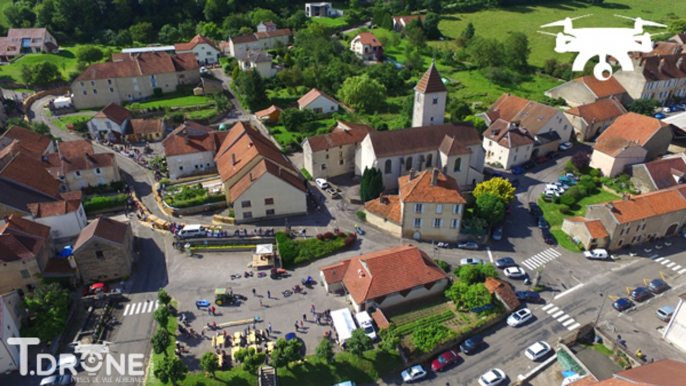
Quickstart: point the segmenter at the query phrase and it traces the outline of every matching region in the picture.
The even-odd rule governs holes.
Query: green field
[[[187,119],[194,120],[209,118],[213,116],[217,113],[215,109],[211,108],[212,109],[205,109],[194,111],[189,112],[187,115]]]
[[[0,79],[19,83],[23,82],[21,78],[21,69],[24,65],[28,66],[37,63],[48,61],[52,62],[61,70],[63,78],[67,79],[69,73],[77,70],[76,69],[77,61],[75,53],[75,47],[65,47],[67,48],[62,48],[58,54],[27,54],[17,61],[11,64],[2,67],[0,71]]]
[[[324,24],[330,27],[337,28],[347,25],[347,21],[342,17],[333,18],[331,17],[314,17],[309,20],[311,20],[318,23]]]
[[[465,87],[455,92],[451,93],[451,96],[455,96],[459,99],[468,102],[482,102],[486,109],[499,98],[504,93],[512,93],[517,96],[528,99],[541,101],[544,96],[544,92],[563,83],[546,75],[529,75],[525,77],[523,81],[514,85],[502,85],[491,83],[480,71],[475,70],[471,71],[463,71],[442,73],[443,76],[459,83]]]
[[[81,115],[65,116],[57,118],[53,120],[53,124],[57,126],[62,130],[67,130],[67,125],[74,124],[81,121],[86,121],[91,119],[95,114],[87,114],[85,115]]]
[[[531,49],[530,63],[541,67],[546,59],[554,57],[562,61],[571,61],[573,54],[559,54],[554,51],[555,37],[537,33],[539,26],[569,17],[575,17],[590,14],[594,16],[574,21],[574,28],[595,27],[632,27],[634,22],[612,16],[616,14],[632,17],[639,17],[656,22],[667,22],[672,19],[682,18],[686,11],[686,2],[669,0],[618,0],[606,1],[601,5],[595,6],[576,1],[570,1],[494,9],[471,13],[444,15],[438,27],[443,35],[452,39],[457,38],[470,21],[474,24],[476,35],[493,38],[506,42],[508,33],[517,31],[527,33]],[[436,42],[431,45],[452,47],[451,42],[448,38],[445,42]],[[556,33],[562,31],[562,27],[546,28],[547,32]]]
[[[206,96],[184,95],[180,95],[176,93],[171,93],[159,98],[149,98],[149,100],[145,102],[132,104],[130,108],[136,109],[157,108],[185,106],[202,105],[211,103],[212,99]]]
[[[5,9],[8,5],[13,4],[13,0],[0,0],[0,23],[4,26],[9,26],[9,25],[6,18],[4,14]]]

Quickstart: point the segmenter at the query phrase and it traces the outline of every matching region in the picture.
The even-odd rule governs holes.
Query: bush
[[[163,92],[162,88],[158,87],[157,87],[153,89],[153,92],[155,97],[161,97],[163,94]]]
[[[442,260],[434,259],[434,262],[445,272],[450,272],[450,265],[446,262]]]
[[[334,236],[332,232],[326,232],[323,236],[323,237],[325,240],[329,240],[333,238],[333,236]]]
[[[326,240],[315,238],[292,240],[283,232],[277,232],[276,236],[278,251],[282,259],[284,266],[287,267],[306,262],[315,260],[321,257],[332,253],[344,247],[352,245],[356,238],[354,234],[349,234],[346,239],[340,238],[333,238]]]
[[[562,214],[567,214],[570,210],[569,206],[564,204],[559,206],[559,212]]]
[[[589,172],[589,175],[592,177],[599,177],[600,175],[600,171],[599,169],[591,168]]]
[[[568,207],[574,204],[576,200],[572,196],[565,194],[563,194],[560,198],[560,203]]]
[[[416,328],[412,335],[415,344],[418,349],[424,352],[428,352],[435,348],[436,346],[449,340],[455,336],[455,332],[442,325],[437,324],[433,324],[426,327],[422,327]]]
[[[316,237],[318,240],[322,240],[323,239],[323,235],[321,234],[317,234]]]
[[[309,172],[304,167],[300,170],[302,174],[307,180],[312,181],[313,179],[313,178]]]
[[[565,165],[564,170],[564,171],[568,173],[577,173],[578,171],[578,170],[572,163],[571,158],[570,161],[569,159]]]
[[[573,197],[575,201],[579,199],[581,195],[580,194],[579,187],[577,186],[572,186],[564,195],[568,196]]]
[[[344,241],[344,245],[347,247],[349,247],[353,245],[356,239],[356,235],[354,234],[350,234]]]
[[[366,219],[366,213],[363,211],[358,211],[356,214],[358,219],[362,221],[365,221]]]
[[[171,183],[170,179],[166,178],[164,178],[159,181],[160,186],[161,185],[167,185],[167,186]]]
[[[83,205],[86,212],[91,212],[105,209],[114,208],[125,205],[128,199],[128,194],[117,194],[119,195],[107,196],[96,196],[86,197],[83,202]]]

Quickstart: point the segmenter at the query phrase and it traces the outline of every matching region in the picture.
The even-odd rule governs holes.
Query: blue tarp
[[[72,247],[73,246],[65,246],[61,253],[60,251],[59,257],[66,257],[71,256],[73,252]]]
[[[573,376],[578,375],[576,372],[570,370],[566,370],[562,372],[562,374],[564,378],[568,378]]]

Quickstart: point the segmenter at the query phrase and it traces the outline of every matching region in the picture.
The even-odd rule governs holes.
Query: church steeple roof
[[[417,84],[415,88],[418,91],[425,94],[430,93],[443,92],[447,92],[447,88],[443,83],[440,75],[437,70],[435,66],[434,61],[432,61],[431,65]]]

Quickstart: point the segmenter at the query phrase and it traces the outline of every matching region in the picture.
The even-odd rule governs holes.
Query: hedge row
[[[128,194],[117,194],[119,195],[107,196],[98,196],[86,197],[83,202],[84,208],[86,212],[96,211],[106,209],[112,208],[125,205],[128,199]]]
[[[351,234],[343,234],[344,237],[333,237],[329,239],[320,239],[315,237],[311,238],[294,240],[289,237],[283,232],[276,232],[276,238],[278,247],[278,251],[285,267],[287,267],[306,262],[315,260],[350,245],[354,242],[354,236]]]
[[[402,325],[396,328],[396,332],[401,335],[406,335],[412,333],[415,329],[428,326],[432,324],[438,323],[442,323],[451,319],[455,318],[455,312],[447,310],[440,314],[437,314]]]
[[[225,197],[222,193],[217,195],[207,196],[197,196],[197,197],[185,200],[173,200],[173,203],[170,198],[166,198],[165,201],[168,205],[174,208],[186,208],[190,207],[199,206],[206,204],[224,201]]]

